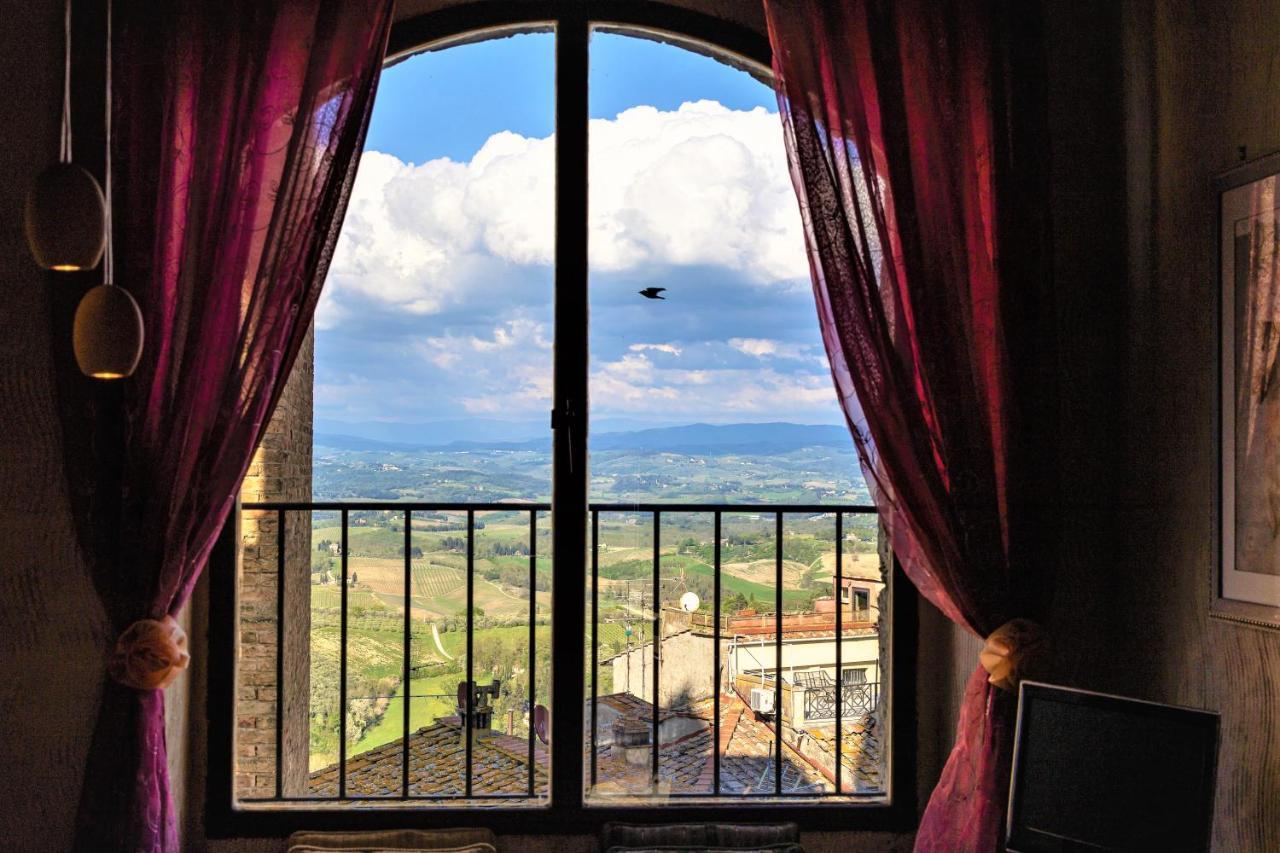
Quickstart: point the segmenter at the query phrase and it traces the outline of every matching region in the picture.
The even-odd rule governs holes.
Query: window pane
[[[881,625],[866,619],[870,604],[836,581],[837,517],[825,507],[864,505],[869,501],[823,352],[773,90],[750,75],[698,52],[637,35],[597,29],[591,39],[589,232],[591,473],[593,612],[586,643],[595,656],[586,717],[586,787],[591,805],[646,805],[669,798],[750,797],[792,801],[836,794],[837,772],[845,793],[880,794],[878,772],[856,773],[861,761],[880,761],[872,740],[880,709],[840,681],[842,662],[878,672]],[[866,529],[861,515],[844,512],[842,536]],[[878,555],[873,580],[861,581],[864,596],[881,585]],[[875,551],[874,515],[867,547]]]
[[[477,804],[545,804],[549,791],[547,748],[535,730],[550,702],[550,427],[554,286],[554,33],[530,32],[419,54],[385,68],[350,206],[314,323],[314,349],[304,351],[245,485],[245,502],[324,502],[325,508],[287,512],[283,597],[277,567],[277,510],[246,510],[240,598],[236,790],[241,799],[321,798],[321,804],[410,797],[414,805],[457,806],[469,793]]]

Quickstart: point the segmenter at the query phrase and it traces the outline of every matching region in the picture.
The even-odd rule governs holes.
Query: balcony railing
[[[878,699],[879,682],[845,683],[841,679],[829,685],[804,688],[804,720],[809,721],[840,720],[852,718],[856,719],[874,710]]]
[[[283,783],[284,729],[281,697],[275,716],[275,794],[253,801],[368,801],[366,796],[349,794],[347,745],[349,593],[351,578],[349,535],[352,513],[372,511],[403,514],[403,653],[400,677],[404,689],[399,800],[531,799],[535,797],[535,734],[537,633],[537,559],[538,519],[551,510],[550,504],[529,502],[479,503],[334,501],[326,502],[245,502],[242,511],[274,513],[276,524],[276,688],[286,684],[284,645],[286,634],[286,535],[288,512],[325,512],[338,514],[341,540],[333,554],[340,559],[339,651],[339,731],[336,796],[286,794]],[[467,724],[476,701],[473,644],[475,605],[476,513],[525,513],[529,526],[528,696],[527,771],[525,790],[520,793],[483,793],[473,790],[474,729]],[[410,737],[411,677],[415,669],[411,656],[413,584],[412,575],[414,513],[465,513],[466,567],[466,646],[465,683],[474,689],[458,691],[459,713],[466,731],[462,790],[453,793],[424,795],[413,792],[411,782]],[[725,515],[749,514],[774,520],[774,613],[756,617],[764,629],[771,619],[772,631],[752,630],[754,644],[766,643],[771,632],[775,662],[770,672],[759,670],[760,683],[775,690],[775,709],[783,708],[784,679],[779,676],[784,634],[793,616],[784,613],[783,519],[785,515],[834,515],[835,589],[841,589],[845,517],[875,515],[875,507],[860,505],[821,505],[624,503],[590,505],[591,651],[590,732],[598,732],[600,513],[650,516],[652,527],[652,607],[642,608],[652,620],[652,749],[652,779],[659,779],[659,748],[662,596],[661,527],[664,514],[701,514],[713,516],[713,600],[710,615],[695,615],[702,627],[711,629],[717,687],[713,690],[712,785],[707,795],[721,795],[720,710],[721,638],[729,639],[722,618],[722,520]],[[879,684],[848,684],[837,678],[828,693],[811,691],[805,698],[806,718],[834,720],[835,755],[841,755],[843,720],[875,708]],[[850,617],[864,624],[871,614],[838,603],[822,625],[833,624],[835,638],[843,638]],[[774,796],[784,796],[782,719],[775,713]],[[595,744],[590,749],[589,775],[593,788],[599,778]],[[834,766],[834,794],[845,793],[840,760]],[[842,641],[835,645],[835,672],[842,672]]]

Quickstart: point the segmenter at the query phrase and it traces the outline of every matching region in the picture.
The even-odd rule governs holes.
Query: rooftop
[[[411,733],[409,739],[409,795],[422,797],[463,796],[465,792],[465,741],[458,717],[446,717]],[[473,738],[473,794],[481,796],[502,795],[523,796],[528,794],[528,740],[485,730]],[[349,797],[395,797],[400,795],[402,787],[403,738],[347,759],[346,790]],[[336,797],[338,793],[338,764],[310,773],[311,794]],[[548,761],[546,751],[535,741],[535,789],[546,791]]]
[[[776,767],[773,723],[756,716],[736,695],[721,696],[721,795],[771,794],[775,791]],[[465,743],[458,717],[446,717],[409,734],[409,795],[419,797],[464,796]],[[659,783],[662,793],[713,795],[713,699],[703,699],[676,709],[659,709],[660,720],[683,717],[701,720],[707,724],[691,733],[660,744]],[[480,797],[501,795],[528,796],[528,740],[485,730],[473,738],[473,794]],[[783,794],[817,794],[833,786],[834,729],[830,726],[804,729],[797,734],[786,725],[781,766]],[[350,797],[395,797],[401,795],[403,742],[398,740],[348,759],[346,790]],[[879,790],[881,777],[879,743],[874,715],[868,714],[846,725],[842,745],[844,778],[848,789]],[[629,765],[606,744],[597,745],[597,794],[606,795],[649,794],[649,764]],[[598,701],[632,719],[652,721],[652,704],[629,693],[600,696]],[[311,794],[337,797],[337,764],[310,773]],[[542,744],[535,741],[535,791],[547,791],[547,754]]]

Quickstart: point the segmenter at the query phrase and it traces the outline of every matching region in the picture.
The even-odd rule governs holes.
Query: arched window
[[[724,802],[821,824],[884,826],[912,815],[891,733],[908,697],[895,673],[888,560],[833,390],[819,336],[763,38],[702,16],[646,4],[535,4],[474,4],[397,24],[354,193],[313,332],[245,484],[239,530],[237,587],[218,596],[211,630],[226,652],[215,678],[235,697],[212,695],[212,752],[230,756],[228,778],[212,777],[211,817],[242,833],[318,821],[460,820],[459,811],[485,808],[487,824],[558,832],[677,803],[688,820],[717,816]]]

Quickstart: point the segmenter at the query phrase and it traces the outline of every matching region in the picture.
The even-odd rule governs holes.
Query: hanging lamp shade
[[[41,268],[61,271],[87,270],[96,267],[103,256],[106,244],[106,201],[103,190],[90,172],[72,162],[71,107],[71,1],[67,0],[64,13],[64,78],[59,161],[41,172],[26,198],[24,214],[25,232],[31,252]]]
[[[105,249],[105,205],[103,193],[96,179],[84,168],[69,162],[58,162],[41,172],[27,196],[24,215],[26,236],[34,258],[42,268],[60,271],[72,271],[92,269],[98,265]]]
[[[76,311],[73,329],[73,343],[75,356],[82,373],[93,378],[108,380],[128,377],[135,371],[141,355],[144,336],[143,318],[135,300],[127,290],[111,284],[103,284],[92,289],[82,299]]]

